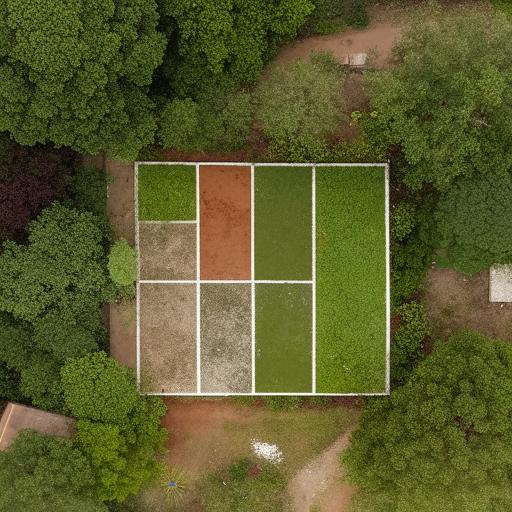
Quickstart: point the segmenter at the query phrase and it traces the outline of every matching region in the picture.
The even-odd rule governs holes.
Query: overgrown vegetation
[[[415,369],[406,385],[394,391],[392,397],[373,401],[368,405],[362,418],[360,429],[353,435],[352,444],[343,459],[350,480],[363,489],[357,510],[390,512],[408,510],[423,511],[442,510],[446,512],[465,510],[473,512],[487,512],[491,510],[507,510],[511,500],[511,449],[510,445],[512,404],[509,391],[512,391],[512,348],[505,343],[487,338],[477,333],[462,332],[437,345],[431,355]]]

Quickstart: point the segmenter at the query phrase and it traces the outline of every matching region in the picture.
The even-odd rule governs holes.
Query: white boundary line
[[[316,168],[314,165],[312,168],[312,277],[312,352],[312,392],[316,393]]]
[[[252,279],[251,286],[251,387],[252,393],[256,393],[256,344],[255,321],[255,317],[256,313],[255,308],[255,295],[256,291],[255,280],[255,260],[254,241],[255,237],[254,228],[254,220],[255,216],[254,207],[254,199],[255,193],[254,189],[255,177],[255,168],[253,163],[251,166],[251,281]]]
[[[138,193],[138,164],[135,163],[134,189],[135,227],[135,248],[137,257],[136,280],[136,377],[137,389],[140,393],[140,268],[139,245],[139,222],[138,218],[139,216]]]
[[[391,309],[390,286],[390,229],[389,206],[389,161],[385,168],[385,178],[384,182],[385,192],[385,227],[386,249],[386,383],[385,388],[388,395],[391,391],[390,376],[390,367],[391,331]]]
[[[196,284],[197,289],[196,304],[197,337],[198,393],[174,393],[150,392],[144,394],[159,396],[216,396],[220,397],[229,396],[379,396],[386,396],[390,394],[390,332],[391,314],[390,291],[390,249],[389,220],[389,163],[312,163],[260,162],[256,163],[238,162],[197,162],[135,161],[135,233],[137,256],[139,248],[139,222],[155,222],[153,221],[138,221],[138,165],[188,165],[196,167],[196,221],[161,221],[165,222],[174,222],[197,223],[197,259],[196,280],[140,280],[140,261],[137,257],[137,281],[136,285],[137,295],[136,299],[137,311],[137,385],[140,392],[140,283],[169,284]],[[253,289],[256,283],[312,284],[314,308],[313,321],[313,342],[315,346],[314,357],[316,358],[316,219],[313,228],[315,232],[314,247],[314,278],[310,281],[258,281],[254,279],[254,238],[254,191],[254,168],[259,167],[312,167],[314,176],[315,197],[316,195],[316,167],[383,167],[385,176],[384,184],[385,188],[385,228],[386,250],[386,375],[385,392],[367,393],[254,393],[254,376],[253,377],[253,391],[249,393],[216,393],[200,392],[200,287],[201,283],[250,284]],[[200,280],[200,256],[199,235],[200,231],[199,208],[199,166],[251,166],[251,280]],[[255,340],[255,295],[253,291],[252,296],[252,339]],[[313,369],[314,380],[313,389],[316,389],[316,360]],[[253,361],[253,375],[255,366]]]
[[[140,280],[140,283],[153,284],[194,284],[198,282],[202,284],[253,284],[251,283],[260,284],[313,284],[312,280],[303,281],[293,280],[211,280],[191,279],[189,280]]]
[[[146,220],[138,220],[139,224],[197,224],[197,220],[174,220],[170,221],[168,220],[164,221]]]
[[[201,306],[200,302],[201,298],[200,269],[200,171],[199,164],[196,164],[195,168],[196,172],[196,241],[196,365],[197,393],[201,394],[201,339],[200,310]]]

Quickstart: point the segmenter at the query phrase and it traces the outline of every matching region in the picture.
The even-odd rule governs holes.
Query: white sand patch
[[[489,289],[489,298],[490,302],[512,302],[512,265],[495,265],[490,268]]]
[[[252,448],[255,455],[266,460],[271,463],[276,464],[282,462],[283,455],[281,451],[277,445],[271,444],[265,442],[261,442],[253,439],[251,442]]]

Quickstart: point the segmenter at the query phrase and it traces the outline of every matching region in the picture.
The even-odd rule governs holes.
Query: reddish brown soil
[[[250,166],[200,166],[200,251],[201,279],[234,280],[251,278],[251,193]]]
[[[431,323],[436,337],[445,338],[453,333],[463,329],[471,329],[492,337],[512,341],[512,303],[489,303],[489,272],[486,270],[469,277],[450,269],[431,269],[428,274],[425,287],[425,298]]]

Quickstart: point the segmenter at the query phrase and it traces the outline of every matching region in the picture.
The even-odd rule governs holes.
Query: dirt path
[[[338,438],[332,445],[314,459],[306,466],[289,482],[288,491],[292,499],[293,512],[309,512],[313,506],[319,507],[321,512],[344,512],[347,508],[356,489],[342,480],[342,473],[340,468],[339,457],[340,453],[348,447],[353,428]]]
[[[366,29],[350,29],[337,34],[311,37],[295,41],[281,49],[274,62],[280,64],[300,59],[307,59],[312,52],[323,51],[332,52],[336,58],[343,62],[347,54],[363,52],[375,52],[375,65],[379,67],[385,66],[391,55],[391,51],[395,43],[400,37],[407,18],[404,9],[387,9],[382,7],[372,10],[371,16],[372,20]]]

